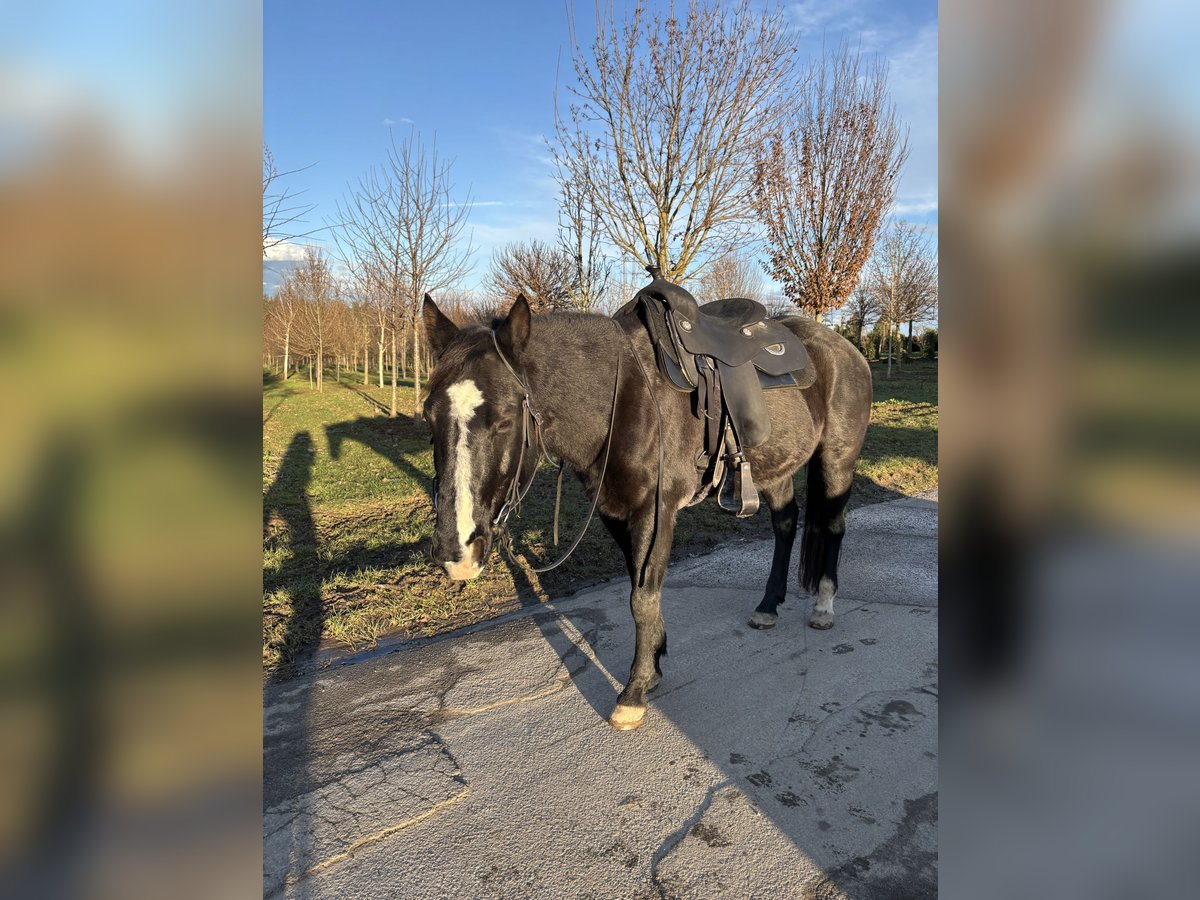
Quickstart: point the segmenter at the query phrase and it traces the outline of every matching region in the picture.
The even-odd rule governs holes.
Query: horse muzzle
[[[467,559],[462,561],[452,562],[446,562],[444,565],[445,569],[451,580],[458,581],[466,581],[471,580],[479,576],[483,571],[483,566],[471,559]]]
[[[443,566],[451,580],[458,581],[467,581],[476,578],[483,572],[485,567],[482,561],[486,558],[488,547],[483,538],[477,538],[468,544],[462,559],[455,561],[447,560],[443,562]]]

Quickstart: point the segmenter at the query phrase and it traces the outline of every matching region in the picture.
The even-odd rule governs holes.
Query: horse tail
[[[819,447],[807,464],[807,480],[804,524],[799,572],[800,585],[812,594],[817,593],[820,580],[825,571],[825,560],[828,548],[829,534],[826,527],[831,514],[830,504],[827,497],[824,465]]]

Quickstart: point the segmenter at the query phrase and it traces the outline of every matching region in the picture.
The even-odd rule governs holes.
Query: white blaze
[[[456,458],[454,479],[456,523],[462,559],[466,559],[468,551],[467,542],[474,529],[471,461],[468,445],[468,423],[475,411],[483,402],[483,396],[474,382],[468,379],[450,386],[447,391],[451,404],[451,413],[456,426]]]

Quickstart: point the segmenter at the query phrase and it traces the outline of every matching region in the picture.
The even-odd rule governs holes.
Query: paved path
[[[937,501],[914,499],[860,508],[850,514],[834,628],[824,633],[804,627],[810,602],[793,587],[776,629],[760,633],[745,626],[769,571],[771,541],[745,542],[671,568],[663,598],[671,651],[643,728],[618,733],[605,724],[632,657],[633,635],[625,585],[616,582],[488,627],[268,688],[264,716],[264,893],[292,897],[840,897],[935,897],[937,884]]]

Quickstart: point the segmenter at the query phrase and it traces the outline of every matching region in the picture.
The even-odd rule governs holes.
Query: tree
[[[593,211],[609,243],[640,262],[658,266],[663,276],[678,281],[700,274],[710,242],[736,249],[749,238],[752,221],[750,194],[757,150],[786,107],[795,79],[795,43],[781,9],[763,13],[748,0],[722,4],[690,0],[681,20],[673,11],[651,15],[641,0],[619,22],[612,3],[598,7],[594,42],[588,47],[581,45],[571,13],[568,20],[576,85],[568,89],[574,98],[565,110],[556,105],[555,142],[550,146],[564,195],[575,191],[585,210]]]
[[[602,231],[599,215],[583,190],[568,176],[560,176],[559,233],[559,246],[570,262],[570,277],[567,287],[572,307],[580,311],[589,311],[603,307],[612,274],[612,263],[600,253],[600,239]]]
[[[880,321],[888,323],[888,378],[891,373],[893,330],[905,323],[919,319],[930,312],[936,303],[938,283],[937,260],[929,235],[913,224],[898,222],[878,240],[868,276],[867,286],[878,305]]]
[[[823,52],[797,102],[771,137],[760,145],[754,196],[756,209],[766,230],[770,257],[769,272],[794,303],[817,317],[846,304],[858,282],[860,272],[870,253],[884,214],[893,202],[897,180],[909,151],[886,89],[886,68],[881,64],[866,64],[844,45],[832,52]]]
[[[315,387],[318,392],[323,392],[323,373],[326,350],[333,332],[333,305],[339,301],[338,289],[324,255],[317,249],[310,247],[305,250],[305,257],[298,267],[289,273],[281,290],[288,288],[297,300],[296,334],[302,349],[310,356],[310,366],[315,359]]]
[[[270,148],[263,144],[262,194],[262,247],[264,254],[271,248],[288,241],[307,236],[311,231],[299,234],[291,232],[294,227],[304,221],[304,217],[315,208],[315,204],[303,204],[295,202],[298,195],[282,184],[283,179],[307,168],[279,172]]]
[[[380,291],[385,310],[386,328],[391,337],[392,377],[391,416],[398,412],[397,340],[402,323],[412,334],[414,388],[414,416],[420,412],[420,303],[425,293],[434,293],[460,279],[466,273],[472,248],[461,243],[471,201],[455,202],[451,177],[453,161],[439,158],[435,144],[427,148],[414,129],[398,144],[393,136],[385,162],[364,175],[339,205],[338,244],[343,255]]]
[[[521,294],[525,295],[532,311],[540,313],[572,307],[570,286],[574,276],[572,259],[560,248],[536,240],[509,243],[494,253],[488,278],[488,287],[498,297],[511,303]]]
[[[938,348],[938,333],[937,329],[931,328],[925,328],[919,339],[923,358],[932,359],[936,357]]]
[[[285,382],[290,375],[290,354],[292,343],[293,330],[300,308],[300,300],[295,286],[289,274],[277,291],[269,307],[270,320],[273,329],[282,343],[283,359],[283,375]]]
[[[851,339],[860,349],[864,349],[862,339],[867,320],[877,316],[879,311],[879,304],[874,294],[866,283],[860,283],[851,295],[844,307],[846,313]]]
[[[761,301],[764,287],[760,269],[755,259],[731,249],[711,260],[699,282],[699,294],[703,300],[708,301],[731,297],[744,297]]]

